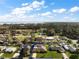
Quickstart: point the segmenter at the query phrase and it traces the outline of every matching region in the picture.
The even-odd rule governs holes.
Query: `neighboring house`
[[[63,45],[63,47],[65,50],[69,50],[69,49],[68,45]]]
[[[63,45],[63,47],[65,50],[69,50],[71,52],[75,52],[76,50],[76,48],[70,45]]]
[[[28,45],[26,44],[22,47],[24,47],[24,56],[26,56],[30,55],[30,48],[32,48]]]
[[[14,52],[18,49],[14,47],[6,47],[4,50],[4,52],[10,52],[8,53]]]
[[[50,51],[54,51],[53,50],[60,52],[65,52],[65,50],[60,46],[55,46],[51,45],[49,48]]]
[[[59,45],[62,46],[66,45],[66,43],[64,42],[58,42]]]
[[[41,44],[36,44],[38,45],[35,45],[32,52],[36,53],[40,53],[47,52],[47,50],[45,46]]]
[[[43,42],[45,40],[41,37],[38,37],[34,39],[36,40],[34,41],[39,42]]]
[[[54,39],[54,37],[48,36],[50,37],[46,37],[45,40],[47,42],[52,42]]]
[[[75,52],[76,50],[76,48],[72,46],[68,46],[69,48],[70,53],[71,52]]]
[[[46,33],[40,33],[40,35],[46,35]]]
[[[0,45],[2,45],[4,43],[1,39],[0,41]]]

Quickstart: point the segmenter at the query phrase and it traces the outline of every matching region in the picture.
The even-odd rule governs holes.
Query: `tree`
[[[72,44],[72,40],[69,39],[67,42],[67,43]]]
[[[79,40],[77,42],[79,45]]]
[[[72,45],[75,47],[77,47],[77,45],[75,44]]]
[[[78,55],[76,54],[72,55],[71,54],[70,59],[79,59],[79,53]]]

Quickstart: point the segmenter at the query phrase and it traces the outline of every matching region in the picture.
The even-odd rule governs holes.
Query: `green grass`
[[[57,58],[62,59],[62,57],[61,53],[59,53],[55,51],[49,51],[46,53],[37,53],[37,58]]]
[[[71,56],[72,54],[70,52],[66,51],[67,56]]]
[[[22,35],[17,35],[19,36],[15,36],[18,40],[22,41],[27,38],[25,37],[27,36]]]
[[[54,57],[52,58],[62,58],[62,54],[55,51],[51,51],[53,52],[52,56]]]
[[[4,53],[2,56],[2,57],[7,58],[13,58],[11,57],[15,54],[13,53]]]
[[[58,51],[47,51],[47,53],[37,53],[37,58],[57,58],[62,59],[62,54],[57,52]],[[44,45],[46,46],[47,49],[48,47],[48,45]]]
[[[67,56],[70,57],[71,55],[75,55],[74,54],[69,52],[70,51],[66,51]]]
[[[35,35],[39,35],[40,33],[41,32],[36,32]]]
[[[53,58],[52,53],[48,52],[46,53],[37,53],[37,58]]]

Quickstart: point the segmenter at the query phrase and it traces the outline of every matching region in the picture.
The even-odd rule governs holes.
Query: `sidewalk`
[[[62,53],[64,59],[69,59],[69,57],[64,53]]]
[[[1,53],[0,56],[1,57],[4,53]]]
[[[36,58],[37,54],[35,53],[33,53],[32,57],[35,58]]]

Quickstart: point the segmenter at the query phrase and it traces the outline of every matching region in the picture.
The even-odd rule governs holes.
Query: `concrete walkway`
[[[16,57],[19,56],[19,53],[15,53],[13,56],[14,59]]]
[[[1,53],[0,56],[1,57],[4,53]]]
[[[62,53],[64,59],[69,59],[69,57],[64,53]]]
[[[35,53],[33,53],[32,57],[35,58],[36,58],[37,54]]]

